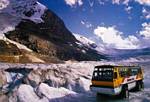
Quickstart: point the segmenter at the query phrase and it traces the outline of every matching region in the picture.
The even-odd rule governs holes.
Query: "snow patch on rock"
[[[4,36],[2,39],[7,42],[14,44],[20,49],[27,50],[25,51],[32,52],[32,50],[26,47],[26,46],[14,41],[9,39]]]
[[[21,19],[27,19],[32,21],[36,23],[40,23],[44,22],[41,17],[42,17],[42,16],[47,8],[36,0],[0,0],[0,39],[2,39],[4,35],[4,33],[8,33],[6,32],[14,30],[17,25],[23,20]]]
[[[0,13],[7,13],[15,17],[18,17],[22,19],[27,19],[31,20],[36,23],[40,23],[44,21],[41,18],[41,17],[44,13],[47,8],[43,5],[41,4],[36,0],[3,0],[1,3],[2,6],[0,8]]]
[[[16,17],[13,16],[7,13],[0,13],[0,39],[3,39],[4,35],[4,33],[8,33],[6,32],[11,31],[15,29],[15,26],[17,26],[21,20],[20,18]]]
[[[25,19],[30,19],[30,20],[35,22],[38,23],[44,22],[41,17],[42,17],[42,16],[44,13],[46,9],[46,7],[40,3],[38,1],[37,4],[35,7],[36,12],[30,17],[25,17]]]
[[[80,46],[85,46],[95,50],[99,52],[104,52],[105,50],[104,46],[102,44],[98,44],[98,45],[93,41],[87,38],[82,35],[76,34],[74,34],[75,38],[80,42],[75,42]]]
[[[60,98],[65,96],[68,95],[75,95],[76,93],[67,89],[63,88],[64,87],[58,88],[56,88],[48,86],[47,84],[41,83],[39,87],[39,92],[40,92],[45,96],[50,99]]]
[[[22,86],[21,84],[18,90],[18,94],[19,100],[21,102],[49,102],[48,99],[45,98],[41,99],[37,96],[33,88],[29,85],[22,84]]]
[[[92,41],[85,37],[78,34],[74,34],[74,35],[77,39],[78,40],[85,45],[90,46],[90,44],[94,44],[96,43]],[[95,46],[96,46],[96,45],[95,44]]]

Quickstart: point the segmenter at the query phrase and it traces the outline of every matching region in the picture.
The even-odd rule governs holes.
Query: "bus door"
[[[114,68],[114,79],[113,77],[114,81],[113,79],[114,83],[114,87],[118,87],[120,84],[120,80],[118,70],[118,68]]]

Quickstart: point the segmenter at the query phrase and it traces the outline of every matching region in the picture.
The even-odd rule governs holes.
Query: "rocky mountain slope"
[[[0,7],[0,35],[0,39],[9,42],[8,46],[11,46],[13,40],[13,44],[16,45],[16,46],[20,53],[18,54],[22,56],[21,58],[17,55],[19,58],[18,62],[58,62],[64,60],[79,60],[77,61],[86,60],[98,60],[105,59],[106,57],[95,50],[87,46],[79,46],[78,44],[79,42],[65,26],[64,22],[54,13],[50,10],[48,10],[45,6],[41,4],[36,0],[4,0],[0,1],[1,6]],[[15,57],[13,56],[15,55],[10,53],[8,57]],[[18,48],[18,44],[25,47],[23,48]],[[33,57],[34,57],[39,60],[33,61],[32,61]],[[5,55],[1,57],[0,60],[5,59]],[[2,47],[5,52],[7,52],[4,47]]]

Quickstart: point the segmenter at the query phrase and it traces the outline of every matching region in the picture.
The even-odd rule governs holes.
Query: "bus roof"
[[[95,68],[107,68],[120,67],[127,67],[138,68],[142,68],[139,66],[133,66],[135,65],[130,66],[118,65],[97,65],[99,66],[95,66]]]

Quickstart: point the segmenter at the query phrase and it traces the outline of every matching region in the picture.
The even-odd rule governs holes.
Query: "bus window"
[[[98,69],[99,68],[95,68],[94,71],[97,71]]]
[[[94,73],[94,77],[97,77],[98,76],[97,73]]]
[[[121,77],[125,77],[128,76],[128,72],[127,68],[119,68],[119,74]]]
[[[93,74],[92,80],[93,79],[97,80],[98,79],[98,75],[97,71],[94,71]]]
[[[134,68],[132,68],[131,71],[131,75],[137,75],[139,70],[140,69]]]
[[[117,79],[117,72],[114,72],[114,79]]]
[[[98,70],[96,70],[93,72],[93,76],[92,80],[106,81],[112,81],[113,79],[113,69],[111,68],[98,68]]]

